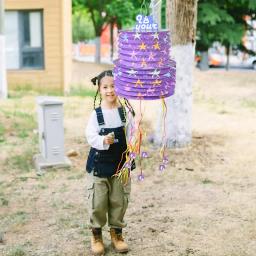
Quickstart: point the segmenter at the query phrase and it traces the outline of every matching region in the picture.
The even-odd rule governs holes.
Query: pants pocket
[[[129,196],[130,196],[131,190],[131,179],[130,177],[127,183],[128,184],[123,185],[123,193]]]
[[[87,194],[88,208],[90,209],[94,209],[94,183],[91,183],[87,185]]]
[[[130,179],[126,185],[123,185],[123,213],[124,215],[126,211],[130,200],[131,186],[131,181]]]

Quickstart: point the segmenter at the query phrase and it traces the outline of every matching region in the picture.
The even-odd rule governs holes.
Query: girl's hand
[[[114,134],[112,133],[107,134],[104,138],[104,144],[110,145],[114,143]]]

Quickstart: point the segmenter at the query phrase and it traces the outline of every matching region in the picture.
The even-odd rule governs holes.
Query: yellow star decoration
[[[163,64],[163,60],[162,57],[158,63],[158,64],[160,68]]]
[[[138,93],[137,96],[138,99],[143,99],[143,95],[140,93]]]
[[[147,48],[146,43],[145,45],[143,41],[140,46],[139,45],[140,50],[146,50],[146,46]]]
[[[154,49],[156,49],[160,50],[160,46],[158,42],[158,41],[153,45]]]
[[[143,87],[143,83],[145,82],[143,82],[139,79],[138,79],[135,84],[136,84],[135,87],[138,87],[140,84],[140,87]]]
[[[163,81],[156,79],[153,83],[152,82],[153,86],[160,86],[162,82]]]
[[[141,67],[147,67],[147,64],[144,58],[143,58],[141,63]]]

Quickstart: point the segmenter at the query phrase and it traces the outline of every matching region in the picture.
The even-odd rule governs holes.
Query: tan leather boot
[[[126,242],[125,243],[122,234],[122,229],[120,228],[111,228],[110,231],[111,238],[112,244],[116,252],[123,253],[125,253],[129,251],[128,246]]]
[[[93,235],[91,239],[91,251],[93,255],[98,256],[104,255],[104,246],[102,238],[102,233],[101,228],[92,228],[92,233]]]

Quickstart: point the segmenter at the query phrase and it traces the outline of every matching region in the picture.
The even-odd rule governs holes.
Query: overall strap
[[[122,106],[118,108],[119,115],[122,122],[123,123],[125,124],[126,123],[126,119],[125,110],[123,106]]]
[[[102,109],[103,108],[99,107],[95,109],[96,113],[97,119],[99,126],[106,124],[105,123],[102,111]]]
[[[105,123],[103,115],[102,109],[103,108],[99,107],[95,109],[96,113],[97,119],[99,126],[104,125],[105,125]],[[125,124],[126,122],[125,112],[124,107],[119,107],[118,110],[119,115],[122,122],[123,123]]]

